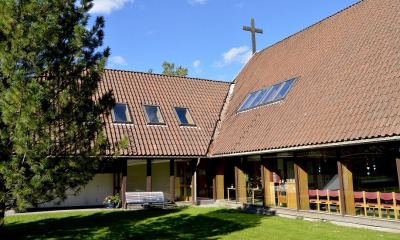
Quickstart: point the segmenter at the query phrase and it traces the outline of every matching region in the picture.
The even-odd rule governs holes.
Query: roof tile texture
[[[331,143],[400,135],[400,2],[391,0],[364,0],[262,51],[255,54],[235,79],[235,88],[226,114],[214,145],[213,154],[216,155]],[[250,92],[263,88],[293,77],[299,77],[285,99],[273,104],[262,106],[245,112],[237,113],[237,109]]]
[[[125,136],[129,139],[129,146],[121,152],[121,156],[153,156],[157,157],[180,156],[205,156],[212,136],[228,91],[230,83],[190,78],[169,76],[154,74],[112,70],[106,70],[100,87],[101,91],[112,89],[117,103],[128,103],[133,124],[113,124],[111,114],[106,120],[106,134],[108,138],[114,145]],[[155,105],[159,106],[166,125],[149,125],[144,112],[143,105]],[[187,107],[195,122],[196,127],[189,127],[179,126],[179,121],[175,114],[174,107]]]

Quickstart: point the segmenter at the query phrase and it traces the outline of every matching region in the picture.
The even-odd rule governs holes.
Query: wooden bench
[[[125,193],[126,199],[126,207],[128,207],[128,205],[139,205],[143,207],[144,208],[148,208],[154,206],[160,206],[163,208],[166,206],[167,202],[165,201],[163,192],[127,192]]]

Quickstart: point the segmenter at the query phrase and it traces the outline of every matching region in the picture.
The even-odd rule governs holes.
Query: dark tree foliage
[[[114,102],[111,91],[100,95],[98,90],[101,77],[109,51],[108,47],[101,51],[96,50],[102,45],[104,22],[103,17],[98,17],[91,28],[87,27],[89,18],[88,12],[92,6],[92,0],[83,0],[78,2],[74,0],[1,0],[0,5],[0,227],[3,223],[5,210],[13,208],[20,210],[56,199],[65,200],[67,191],[78,192],[82,186],[92,179],[95,173],[99,171],[99,167],[105,160],[107,142],[103,132],[103,117],[108,114]]]
[[[188,69],[181,66],[175,68],[175,64],[174,63],[170,63],[166,61],[164,61],[162,65],[163,69],[163,70],[162,74],[164,75],[175,76],[186,77],[188,73]]]

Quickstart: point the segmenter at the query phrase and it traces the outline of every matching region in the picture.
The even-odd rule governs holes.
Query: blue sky
[[[168,0],[94,0],[94,6],[90,13],[94,16],[103,15],[106,21],[104,45],[111,47],[111,55],[107,64],[107,68],[144,72],[148,72],[150,68],[155,73],[162,73],[162,62],[167,61],[189,69],[188,77],[227,81],[232,81],[251,56],[251,36],[250,32],[242,30],[243,26],[250,26],[250,19],[254,18],[256,28],[263,28],[263,34],[256,34],[257,52],[359,1],[357,0]]]

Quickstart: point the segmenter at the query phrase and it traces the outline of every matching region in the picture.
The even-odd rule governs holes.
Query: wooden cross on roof
[[[251,18],[251,25],[250,27],[246,26],[243,26],[243,30],[250,31],[252,35],[252,47],[253,55],[256,51],[256,44],[255,33],[261,33],[262,35],[263,31],[262,29],[255,28],[254,20],[255,19]]]

